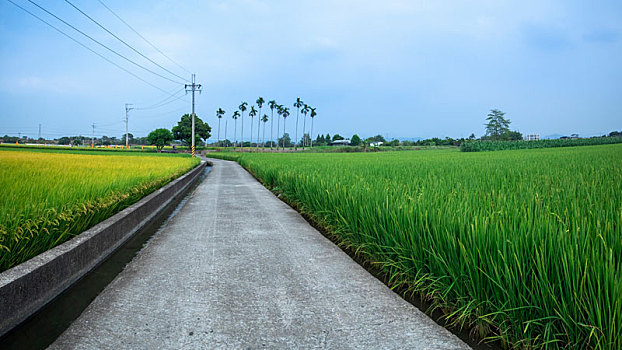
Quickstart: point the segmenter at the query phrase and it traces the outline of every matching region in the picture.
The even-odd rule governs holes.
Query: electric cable
[[[141,56],[160,68],[176,77],[188,82],[189,81],[182,77],[167,69],[143,54],[123,40],[109,30],[87,14],[75,5],[69,0],[65,0],[67,3],[86,17],[105,31],[121,42],[129,48]]]

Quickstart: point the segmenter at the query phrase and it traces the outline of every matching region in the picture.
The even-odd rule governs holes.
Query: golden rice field
[[[611,145],[469,153],[454,151],[430,151],[336,154],[240,154],[214,153],[209,156],[235,159],[263,182],[335,235],[341,243],[358,252],[388,275],[392,286],[400,286],[428,300],[454,324],[509,347],[526,348],[622,349],[622,144]]]
[[[199,159],[183,155],[169,155],[134,153],[97,152],[48,152],[37,150],[1,150],[0,151],[0,237],[0,272],[29,259],[63,242],[123,209],[199,164]]]

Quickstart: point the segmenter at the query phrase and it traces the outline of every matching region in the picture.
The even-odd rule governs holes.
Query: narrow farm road
[[[312,227],[295,211],[278,199],[235,162],[213,160],[214,166],[207,178],[199,185],[180,211],[52,345],[51,349],[163,349],[251,348],[410,349],[468,349],[466,344],[387,288]]]

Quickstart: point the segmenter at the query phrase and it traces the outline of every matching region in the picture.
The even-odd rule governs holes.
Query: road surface
[[[211,348],[256,349],[266,348],[393,349],[469,349],[465,343],[394,293],[313,228],[295,211],[272,194],[236,163],[213,159],[214,166],[210,173],[191,195],[182,208],[55,342],[50,349],[207,349]]]

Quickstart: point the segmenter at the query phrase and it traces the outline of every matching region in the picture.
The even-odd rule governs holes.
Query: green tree
[[[260,96],[256,101],[257,104],[259,109],[259,113],[258,116],[259,116],[258,120],[257,139],[257,148],[259,148],[259,141],[260,125],[262,120],[261,113],[262,107],[265,102],[265,100]],[[264,131],[265,129],[265,124],[264,126]]]
[[[515,141],[522,140],[523,138],[523,134],[517,131],[509,131],[509,130],[502,134],[500,139],[506,141]]]
[[[492,109],[488,115],[486,119],[489,122],[485,124],[486,128],[486,135],[492,140],[499,140],[503,139],[502,135],[510,131],[509,126],[511,122],[509,119],[504,118],[505,113],[501,111],[496,109]]]
[[[244,112],[245,111],[247,110],[247,102],[241,102],[241,103],[238,108],[241,112],[241,136],[242,150],[244,146],[243,128]]]
[[[332,139],[332,141],[343,140],[344,140],[344,137],[340,136],[342,135],[336,134],[335,134]]]
[[[317,138],[316,136],[315,144],[318,145],[323,145],[325,144],[325,140],[324,135],[318,134]]]
[[[234,111],[232,117],[234,120],[235,125],[234,126],[234,146],[232,147],[236,147],[237,143],[237,119],[239,118],[240,114],[238,111]]]
[[[283,148],[292,146],[291,138],[289,134],[284,132],[283,137],[282,137],[278,139],[278,144],[282,145]]]
[[[373,137],[372,136],[373,142],[380,142],[385,143],[387,142],[385,138],[381,135],[377,135]]]
[[[190,114],[184,114],[181,118],[177,125],[172,128],[174,140],[179,140],[186,145],[192,145],[192,119]],[[202,140],[206,140],[210,137],[211,127],[206,123],[202,121],[199,117],[195,115],[195,143],[198,143]]]
[[[133,143],[134,139],[134,135],[131,133],[129,133],[127,134],[129,143]],[[126,137],[126,134],[123,134],[121,138],[122,141],[124,141]]]
[[[297,108],[296,121],[296,128],[295,139],[297,142],[298,123],[298,119],[300,107],[304,106],[304,102],[298,97],[293,105],[293,106]],[[297,144],[294,144],[295,149],[297,149]]]
[[[313,131],[314,119],[317,114],[316,112],[316,108],[310,108],[311,127],[311,137],[312,139]],[[311,143],[311,149],[313,146],[313,140]]]
[[[291,145],[291,138],[289,138],[289,134],[286,134],[285,129],[286,131],[286,119],[290,114],[289,109],[286,107],[282,107],[281,115],[283,116],[284,120],[284,127],[283,131],[284,133],[283,140],[287,139],[285,138],[285,134],[289,140],[289,148]],[[283,143],[283,151],[285,147],[285,143]]]
[[[310,111],[310,107],[306,104],[304,104],[303,108],[301,111],[303,114],[303,131],[302,129],[303,135],[303,141],[302,145],[303,149],[305,148],[306,144],[308,144],[307,139],[305,139],[304,134],[305,136],[306,121],[306,117],[307,115]],[[310,141],[310,136],[309,139]]]
[[[149,133],[147,137],[147,141],[152,145],[155,145],[158,152],[161,152],[164,146],[171,142],[174,138],[173,134],[167,129],[163,128],[159,128]]]
[[[218,120],[218,143],[220,140],[220,126],[222,117],[224,116],[226,112],[221,108],[219,108],[216,113]]]
[[[252,147],[253,126],[254,116],[258,115],[257,114],[257,109],[256,111],[254,104],[249,111],[249,115],[251,118],[251,128],[250,143]]]
[[[306,144],[310,144],[311,139],[310,138],[309,134],[308,133],[304,133],[302,137],[301,142],[304,148],[305,143]]]
[[[262,147],[265,147],[265,131],[266,123],[269,119],[267,115],[265,113],[264,115],[261,119],[262,123],[263,121],[263,126],[262,143]]]
[[[270,147],[272,150],[273,139],[274,141],[273,134],[273,126],[274,114],[274,110],[278,105],[275,100],[271,100],[268,104],[269,104],[269,108],[271,109],[271,116],[270,139]],[[277,136],[278,134],[278,119],[277,121]]]
[[[360,145],[362,141],[360,137],[356,134],[354,134],[351,139],[351,144],[352,146],[356,146]]]

